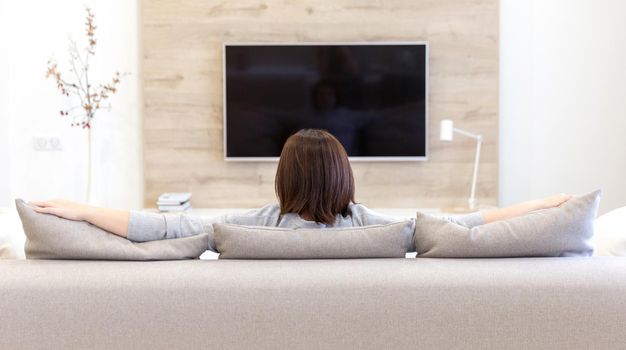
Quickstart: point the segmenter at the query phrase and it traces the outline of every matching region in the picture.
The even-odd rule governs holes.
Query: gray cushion
[[[583,196],[573,198],[558,207],[531,212],[525,215],[470,228],[465,227],[428,215],[417,213],[415,239],[416,249],[419,257],[446,257],[450,258],[471,257],[523,257],[527,256],[546,257],[571,256],[590,256],[593,252],[591,241],[593,234],[593,223],[599,203],[601,191],[599,190]]]
[[[208,244],[208,234],[175,239],[136,243],[103,230],[84,221],[74,221],[61,218],[53,215],[37,213],[22,200],[18,198],[16,205],[27,238],[25,246],[25,254],[28,259],[87,259],[110,260],[165,260],[198,258],[205,250]]]
[[[403,221],[397,223],[346,228],[307,229],[303,228],[296,229],[225,224],[214,224],[214,239],[217,249],[220,253],[220,258],[227,259],[330,259],[353,258],[404,258],[413,235],[412,221]]]

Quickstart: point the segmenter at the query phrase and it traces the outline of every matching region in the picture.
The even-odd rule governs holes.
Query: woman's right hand
[[[32,201],[28,203],[35,205],[34,209],[36,212],[55,215],[62,218],[78,221],[86,221],[109,232],[113,233],[122,237],[127,237],[128,227],[130,216],[130,212],[126,211],[104,208],[95,207],[83,204],[60,199],[45,201]]]
[[[56,200],[40,201],[32,201],[28,203],[34,206],[34,210],[39,213],[51,214],[63,218],[71,220],[80,221],[86,220],[87,214],[92,207],[87,205],[60,199],[54,199]]]

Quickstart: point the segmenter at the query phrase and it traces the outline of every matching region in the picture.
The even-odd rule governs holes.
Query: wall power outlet
[[[60,137],[41,137],[35,136],[37,137],[33,137],[33,149],[36,151],[62,151],[62,145]]]

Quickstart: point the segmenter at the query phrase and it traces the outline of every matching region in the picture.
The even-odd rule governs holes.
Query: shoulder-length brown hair
[[[289,213],[306,214],[319,223],[334,224],[337,214],[349,215],[349,204],[354,201],[355,185],[352,171],[346,151],[339,141],[327,131],[316,129],[302,129],[288,138],[284,145],[281,153],[275,180],[275,188],[282,214]]]

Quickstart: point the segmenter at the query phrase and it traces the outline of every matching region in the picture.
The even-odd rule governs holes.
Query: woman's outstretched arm
[[[52,214],[67,219],[79,221],[86,221],[105,230],[122,237],[128,237],[128,227],[130,215],[129,211],[118,210],[106,208],[101,208],[59,199],[48,201],[33,201],[29,203],[35,205],[34,210],[40,213]]]
[[[485,224],[496,221],[511,218],[517,216],[523,215],[532,211],[543,209],[546,209],[559,206],[571,198],[573,196],[566,194],[558,194],[542,199],[529,201],[502,208],[484,211],[482,212],[484,221]]]
[[[95,207],[65,200],[53,200],[49,201],[34,201],[29,203],[35,205],[36,212],[51,214],[67,219],[79,221],[86,221],[105,230],[122,237],[128,238],[130,215],[129,211]],[[172,216],[168,225],[167,220],[164,216],[158,215],[159,227],[151,227],[146,233],[150,237],[137,237],[140,241],[179,237],[196,234],[207,231],[206,223],[201,220],[196,220],[182,215]],[[482,216],[484,224],[525,214],[535,210],[557,207],[571,198],[571,195],[559,194],[542,199],[524,202],[503,208],[483,211]]]
[[[225,215],[208,218],[196,217],[183,213],[165,215],[160,213],[153,213],[137,211],[126,211],[95,207],[64,200],[53,200],[49,201],[34,201],[29,203],[35,206],[34,210],[40,213],[52,214],[67,219],[88,222],[107,231],[135,242],[142,242],[190,236],[205,233],[210,235],[208,250],[216,251],[212,238],[213,232],[212,224],[217,222],[224,223],[228,222],[252,224],[263,224],[262,220],[270,218],[266,215],[254,215],[249,213],[240,215]]]

